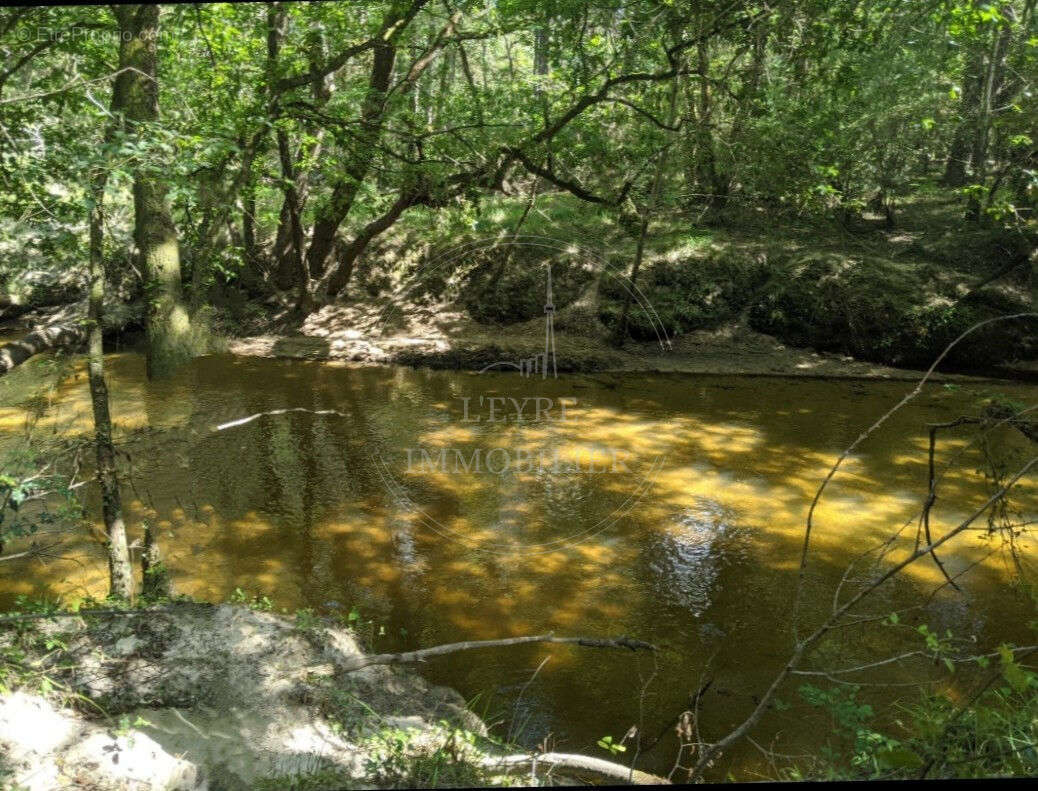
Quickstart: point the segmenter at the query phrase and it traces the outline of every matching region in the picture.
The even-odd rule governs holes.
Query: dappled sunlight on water
[[[789,620],[807,507],[836,455],[911,387],[903,383],[684,376],[572,376],[538,381],[514,375],[419,371],[214,356],[197,360],[169,381],[147,382],[140,356],[118,353],[108,362],[117,439],[132,463],[123,498],[133,539],[145,520],[155,527],[178,591],[211,600],[226,599],[236,589],[270,597],[277,608],[343,613],[354,607],[385,630],[375,643],[385,650],[547,631],[600,636],[626,633],[662,646],[658,658],[561,647],[467,654],[428,663],[422,672],[471,696],[492,691],[507,717],[515,697],[545,656],[552,657],[523,696],[523,710],[541,730],[522,735],[533,744],[551,730],[560,748],[594,753],[597,738],[639,724],[653,736],[681,711],[707,675],[716,682],[702,701],[704,730],[713,737],[745,716],[791,649]],[[975,393],[934,387],[896,416],[846,461],[816,511],[804,622],[817,624],[825,615],[849,563],[908,524],[889,549],[888,562],[912,551],[927,478],[925,425],[971,411]],[[926,603],[944,577],[931,561],[918,562],[870,601],[867,615],[924,604],[906,615],[906,624],[929,623],[985,645],[1025,640],[1033,606],[1011,583],[1014,570],[982,530],[949,544],[941,556],[952,575],[967,570],[962,596],[946,588]],[[62,561],[5,564],[0,594],[6,604],[19,594],[75,597],[103,593],[105,580],[99,523],[66,540]],[[938,470],[951,461],[934,514],[937,535],[963,519],[989,495],[980,456],[961,434],[948,433],[939,446]],[[874,625],[826,641],[816,666],[849,666],[918,644],[904,633]],[[71,435],[91,430],[85,375],[81,366],[57,388],[35,431]],[[787,752],[819,744],[818,721],[801,706],[766,720],[760,738]],[[480,396],[519,408],[527,397],[566,401],[566,419],[529,419],[533,401],[505,420],[489,420]],[[27,402],[0,406],[0,442],[13,440],[24,428]],[[286,407],[339,410],[347,418],[291,412],[216,431],[220,423]],[[886,668],[867,679],[902,682],[932,676],[932,667]],[[664,740],[644,759],[648,768],[670,769],[673,745]],[[846,577],[844,597],[876,572],[865,558]],[[729,756],[737,772],[752,772],[762,759],[750,747]],[[1013,503],[1034,518],[1034,485],[1021,490]],[[1035,387],[1007,386],[1018,401],[1034,402]],[[87,491],[89,514],[99,513],[96,491]]]

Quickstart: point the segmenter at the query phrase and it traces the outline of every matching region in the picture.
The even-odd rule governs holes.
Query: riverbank
[[[352,632],[301,616],[294,620],[240,606],[184,603],[160,609],[51,619],[6,628],[0,638],[7,671],[17,679],[17,668],[34,667],[38,684],[23,676],[20,691],[0,698],[0,738],[10,778],[17,785],[42,791],[78,783],[88,788],[243,789],[301,787],[311,788],[392,784],[373,770],[404,771],[408,759],[438,755],[453,733],[463,733],[462,746],[486,735],[486,728],[453,690],[430,686],[410,672],[374,666],[348,673],[340,669],[363,652]],[[397,767],[379,756],[388,749],[396,750]],[[16,651],[24,651],[27,661],[13,662]]]
[[[857,359],[846,355],[793,346],[736,323],[713,330],[698,330],[661,342],[628,342],[621,350],[610,345],[603,337],[557,329],[554,335],[557,371],[584,372],[671,373],[917,381],[925,374],[922,370],[894,367]],[[297,333],[272,333],[227,339],[227,350],[238,356],[337,361],[364,364],[399,364],[414,367],[477,371],[492,365],[501,370],[515,370],[515,362],[544,353],[544,323],[534,321],[496,331],[455,317],[431,324],[422,332],[392,332],[382,336],[348,320],[358,310],[335,305],[310,318]],[[968,381],[980,378],[1033,379],[1038,373],[1022,365],[1002,367],[978,374],[935,372],[933,381]]]
[[[957,343],[937,378],[955,379],[947,373],[1035,381],[1036,326],[1032,320],[990,321],[1032,310],[1024,239],[991,231],[963,232],[955,206],[927,194],[904,206],[897,231],[876,225],[849,230],[833,223],[798,221],[777,225],[758,212],[743,212],[728,226],[704,228],[673,216],[654,225],[628,320],[628,339],[619,349],[610,341],[629,290],[623,274],[634,254],[634,240],[610,219],[561,194],[542,195],[542,210],[529,216],[519,238],[514,235],[521,206],[503,198],[493,204],[475,229],[456,228],[451,236],[428,224],[420,211],[376,244],[338,300],[301,319],[290,308],[294,298],[285,292],[259,306],[228,302],[220,329],[230,337],[229,350],[239,355],[394,364],[477,371],[489,365],[507,371],[545,351],[545,271],[552,270],[554,348],[558,371],[612,371],[917,380],[951,342],[980,322],[989,322]],[[450,262],[450,278],[440,271]],[[380,262],[394,262],[387,273]]]
[[[270,603],[256,601],[250,606],[183,601],[139,610],[109,611],[4,623],[0,629],[0,679],[0,778],[6,787],[40,791],[68,787],[113,791],[152,789],[174,791],[460,786],[509,784],[516,767],[527,773],[519,756],[508,756],[455,690],[429,684],[409,670],[372,663],[350,628],[301,610],[294,618],[263,611]],[[573,778],[590,773],[569,770]]]
[[[759,212],[743,212],[727,226],[703,228],[678,215],[659,220],[649,240],[622,349],[611,343],[628,290],[623,274],[634,254],[634,240],[610,218],[563,194],[547,194],[516,236],[522,201],[496,199],[476,226],[439,227],[421,210],[376,242],[335,301],[304,317],[294,310],[299,294],[277,290],[269,279],[249,285],[233,279],[214,289],[212,311],[196,317],[199,326],[213,327],[214,349],[241,355],[479,371],[488,366],[509,371],[545,352],[545,271],[552,270],[555,365],[559,371],[611,371],[916,380],[953,340],[981,322],[987,323],[959,342],[941,367],[944,380],[949,371],[983,377],[1038,381],[1038,327],[1033,320],[993,321],[1034,309],[1026,238],[989,229],[963,231],[954,205],[925,193],[903,207],[897,231],[867,224],[852,231],[827,221],[775,223]],[[108,311],[118,313],[107,346],[116,349],[142,332],[142,314],[114,300]],[[0,341],[18,340],[32,328],[54,322],[59,309],[42,307],[18,316],[20,324],[0,325]],[[46,305],[54,292],[37,285],[24,300]],[[119,293],[128,299],[133,290],[124,285]]]

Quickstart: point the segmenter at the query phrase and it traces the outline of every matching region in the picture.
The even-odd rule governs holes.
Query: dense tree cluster
[[[111,250],[125,250],[133,214],[140,271],[164,297],[152,324],[183,325],[181,279],[199,304],[215,274],[231,272],[295,292],[304,309],[325,302],[348,285],[354,264],[372,242],[414,207],[448,207],[496,193],[515,194],[532,175],[585,201],[631,214],[648,201],[660,157],[668,160],[657,200],[698,210],[717,220],[730,202],[758,204],[780,211],[820,211],[851,216],[871,206],[895,223],[898,202],[921,172],[943,173],[943,183],[960,191],[973,222],[1027,224],[1035,199],[1034,79],[1037,48],[1034,1],[991,2],[936,0],[915,3],[799,0],[697,2],[621,0],[513,0],[498,2],[378,2],[5,9],[0,18],[0,131],[3,135],[0,204],[7,234],[29,229],[40,237],[36,251],[81,266],[86,215],[106,197]]]

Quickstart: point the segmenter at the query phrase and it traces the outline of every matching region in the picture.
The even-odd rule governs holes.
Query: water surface
[[[376,647],[387,650],[535,633],[599,636],[627,634],[661,646],[657,655],[558,646],[466,652],[428,663],[420,671],[506,718],[521,741],[605,756],[594,742],[638,725],[647,744],[667,734],[639,760],[640,767],[665,773],[673,765],[675,741],[667,727],[708,678],[699,720],[705,739],[717,738],[747,714],[791,650],[790,614],[807,506],[835,455],[912,387],[905,383],[679,375],[567,376],[542,381],[503,373],[464,373],[213,356],[196,360],[169,381],[147,382],[141,356],[129,352],[109,357],[113,417],[134,472],[123,493],[134,535],[144,519],[156,525],[178,592],[224,601],[237,589],[270,597],[276,607],[343,613],[355,607],[373,626]],[[922,503],[926,485],[926,425],[973,411],[977,394],[998,391],[1027,404],[1038,400],[1033,385],[980,385],[955,389],[933,386],[879,430],[847,463],[818,509],[803,623],[824,619],[849,562],[909,522]],[[1027,643],[1034,604],[1012,584],[1017,571],[998,543],[980,529],[953,543],[943,555],[950,574],[968,570],[961,594],[948,589],[933,563],[921,561],[861,608],[864,615],[904,610],[904,623],[924,623],[992,647],[1005,640]],[[8,606],[17,594],[78,596],[103,593],[105,569],[97,525],[68,542],[63,561],[3,564],[0,603]],[[935,514],[939,533],[988,497],[977,448],[963,450],[968,432],[959,431],[940,444],[938,463],[952,461]],[[832,731],[826,717],[797,703],[795,684],[780,696],[791,707],[771,713],[756,733],[757,742],[789,755],[818,750]],[[834,668],[869,662],[918,645],[906,631],[873,624],[839,631],[821,647],[814,666]],[[35,431],[76,434],[92,427],[84,369],[80,366],[56,390]],[[479,397],[564,400],[568,419],[489,420]],[[966,682],[923,663],[903,663],[847,678],[870,683],[938,679],[955,690]],[[491,471],[407,463],[407,453],[448,451],[467,461],[502,448]],[[774,773],[758,749],[747,743],[725,758],[718,770],[748,779]],[[0,436],[13,443],[31,401],[9,389],[0,412]],[[865,688],[876,700],[918,695],[916,687]],[[219,425],[278,409],[335,410],[335,415],[292,410],[217,430]],[[893,559],[912,548],[917,530],[912,522],[892,548]],[[1035,514],[1035,489],[1029,484],[1015,501],[1024,516]],[[874,572],[860,562],[844,583],[848,590]],[[531,464],[546,453],[570,468]],[[90,514],[100,513],[95,492],[88,492]]]

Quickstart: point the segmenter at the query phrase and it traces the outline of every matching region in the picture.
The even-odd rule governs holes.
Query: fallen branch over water
[[[441,645],[409,652],[366,655],[353,657],[337,664],[341,671],[350,672],[372,665],[402,664],[423,662],[432,657],[473,649],[511,646],[532,643],[574,644],[586,647],[603,648],[625,648],[632,651],[643,650],[656,651],[656,647],[651,644],[625,636],[614,638],[556,637],[552,632],[542,635],[517,637],[492,640],[468,641]]]
[[[670,783],[667,779],[612,762],[597,758],[582,755],[551,752],[533,755],[513,755],[498,757],[489,757],[482,760],[483,767],[493,771],[525,770],[529,768],[532,773],[540,766],[552,769],[557,768],[587,772],[606,779],[637,785],[665,785]]]
[[[53,350],[74,348],[85,344],[89,331],[85,307],[81,302],[66,306],[47,317],[47,323],[37,327],[23,338],[0,346],[0,377],[38,354]],[[104,332],[118,332],[141,320],[143,305],[139,303],[114,302],[104,308]]]
[[[219,431],[247,424],[261,417],[268,416],[276,416],[296,412],[300,412],[318,415],[334,415],[346,418],[351,416],[335,409],[327,409],[317,410],[300,407],[292,407],[273,410],[257,413],[243,418],[230,421],[224,423],[216,426],[214,430]]]
[[[41,327],[19,340],[8,343],[0,347],[0,376],[4,375],[12,369],[38,354],[52,349],[72,347],[85,343],[87,336],[86,323],[64,323]]]

